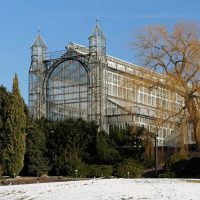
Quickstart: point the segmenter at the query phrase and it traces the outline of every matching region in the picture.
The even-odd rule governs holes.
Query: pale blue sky
[[[97,16],[101,27],[107,38],[107,53],[113,56],[138,64],[137,58],[133,50],[130,49],[129,42],[133,40],[138,29],[150,24],[163,24],[171,28],[176,22],[185,20],[200,23],[200,0],[72,0],[0,0],[0,84],[2,84],[11,90],[14,73],[18,74],[22,96],[24,97],[26,103],[28,103],[28,72],[30,64],[30,47],[36,36],[38,28],[40,28],[42,36],[50,51],[59,50],[63,50],[66,45],[71,41],[88,46],[88,37],[94,27]]]

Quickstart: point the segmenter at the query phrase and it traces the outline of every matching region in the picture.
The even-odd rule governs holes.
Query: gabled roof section
[[[32,46],[30,47],[37,46],[42,46],[43,48],[47,48],[47,47],[40,34],[40,31],[38,31],[38,34]]]
[[[89,37],[89,38],[93,36],[100,36],[105,38],[105,35],[104,34],[101,30],[100,26],[99,25],[98,19],[97,18],[95,28],[93,30]]]
[[[106,54],[109,67],[116,69],[120,71],[127,72],[132,74],[134,73],[138,75],[136,76],[142,76],[140,77],[144,78],[144,73],[146,74],[145,77],[148,76],[150,80],[158,80],[155,78],[160,78],[165,79],[166,76],[165,75],[158,72],[156,72],[148,68],[131,63],[115,57],[111,56],[107,54]],[[89,52],[88,48],[82,45],[76,43],[73,43],[69,44],[70,49],[71,48],[75,51],[77,51],[82,54],[88,54]]]

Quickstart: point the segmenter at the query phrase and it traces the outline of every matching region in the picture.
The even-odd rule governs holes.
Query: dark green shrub
[[[170,171],[172,170],[173,172],[174,168],[176,168],[176,164],[180,162],[181,161],[185,161],[187,158],[186,154],[179,153],[175,153],[177,154],[174,154],[167,159],[166,166],[166,170]]]
[[[50,161],[47,155],[46,156],[47,151],[46,146],[46,136],[40,124],[39,126],[39,120],[37,124],[30,120],[29,124],[29,128],[27,128],[27,132],[28,132],[26,139],[26,148],[24,160],[24,166],[21,172],[20,171],[20,175],[25,176],[40,176],[43,174],[48,174],[49,170],[51,169],[50,162]]]
[[[87,172],[86,177],[91,178],[97,177],[95,178],[104,177],[108,177],[112,176],[113,172],[113,166],[111,165],[87,165]]]
[[[84,176],[85,166],[81,159],[82,158],[77,157],[77,155],[73,154],[67,155],[66,153],[66,156],[63,154],[59,157],[56,169],[56,175],[70,176],[74,177],[75,175],[75,170],[78,170],[80,175],[81,172]]]
[[[176,176],[177,175],[173,172],[164,172],[166,173],[159,174],[158,178],[175,178]]]
[[[168,159],[166,163],[166,171],[170,172],[174,172],[177,178],[178,177],[185,177],[186,175],[185,171],[185,167],[184,166],[187,161],[187,157],[186,154],[179,153],[175,153],[177,154],[174,154],[170,157]]]
[[[140,177],[142,174],[144,170],[144,168],[138,161],[132,160],[124,160],[121,164],[117,165],[114,173],[114,176],[128,178],[126,177],[133,178]]]
[[[119,160],[120,155],[113,140],[110,138],[108,134],[104,132],[100,132],[97,137],[96,140],[96,148],[98,157],[101,163],[106,164],[111,164]]]

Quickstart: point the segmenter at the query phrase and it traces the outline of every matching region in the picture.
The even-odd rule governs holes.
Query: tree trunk
[[[187,107],[190,117],[192,124],[193,122],[194,130],[194,136],[198,152],[199,150],[200,152],[200,119],[199,106],[196,101],[195,99],[191,99],[187,101],[189,102]]]
[[[193,124],[194,126],[194,135],[197,147],[197,150],[200,151],[200,121],[198,120],[194,120]]]

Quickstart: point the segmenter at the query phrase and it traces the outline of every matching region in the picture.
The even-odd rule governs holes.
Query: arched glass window
[[[82,117],[83,119],[87,119],[88,109],[88,79],[87,72],[83,65],[79,62],[74,60],[66,60],[58,65],[51,73],[47,81],[47,118],[54,120],[58,119],[59,120],[70,117],[77,118]]]

